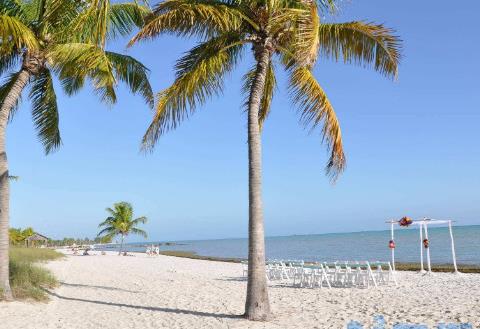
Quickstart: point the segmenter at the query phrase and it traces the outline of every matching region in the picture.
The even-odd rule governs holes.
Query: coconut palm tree
[[[13,116],[20,102],[21,96],[27,86],[31,87],[28,96],[32,106],[32,116],[39,138],[48,154],[62,145],[58,126],[59,116],[53,80],[53,75],[57,76],[66,94],[70,96],[84,86],[86,79],[91,81],[95,92],[104,103],[115,103],[116,97],[115,88],[118,82],[124,82],[133,93],[141,94],[149,105],[153,107],[153,95],[147,77],[148,69],[132,57],[106,50],[107,40],[120,35],[128,35],[135,27],[143,24],[144,18],[150,11],[147,7],[133,3],[119,3],[111,4],[109,0],[86,0],[82,1],[66,0],[0,0],[0,76],[5,73],[6,77],[0,87],[0,288],[5,299],[12,299],[9,283],[8,252],[9,189],[6,149],[6,126]]]
[[[24,237],[20,228],[10,228],[9,231],[9,243],[12,245],[16,245],[23,241],[24,239]]]
[[[17,245],[21,243],[25,243],[26,239],[35,234],[35,232],[32,227],[28,227],[24,229],[18,228],[10,228],[9,231],[9,241],[11,245]]]
[[[130,234],[140,235],[147,238],[147,233],[143,230],[136,227],[140,224],[144,224],[147,222],[147,218],[143,216],[135,219],[133,219],[133,209],[131,204],[127,202],[114,203],[113,208],[106,208],[106,211],[110,213],[110,216],[106,218],[103,222],[99,224],[99,228],[104,228],[98,233],[97,237],[101,237],[107,239],[111,239],[118,235],[122,236],[119,250],[119,255],[121,255],[123,248],[124,238]]]
[[[270,310],[265,273],[264,229],[261,190],[261,128],[270,111],[270,105],[276,86],[276,71],[281,65],[289,76],[289,90],[294,104],[298,106],[301,120],[307,127],[321,126],[321,134],[329,149],[330,155],[325,172],[334,180],[344,169],[345,163],[340,126],[334,110],[324,91],[311,72],[318,57],[368,66],[389,77],[396,77],[400,53],[400,41],[391,30],[381,25],[359,21],[343,23],[329,23],[323,21],[323,13],[335,9],[334,0],[271,0],[267,1],[221,0],[167,0],[157,5],[142,30],[131,40],[130,45],[141,40],[152,38],[164,33],[172,33],[182,36],[192,36],[200,39],[200,43],[179,59],[176,65],[176,78],[172,85],[159,93],[154,117],[143,138],[143,149],[151,150],[160,136],[169,130],[175,128],[209,98],[222,92],[224,76],[235,67],[247,45],[252,51],[255,64],[244,76],[244,88],[248,121],[249,188],[249,229],[248,278],[245,317],[252,320],[266,320],[270,314]]]

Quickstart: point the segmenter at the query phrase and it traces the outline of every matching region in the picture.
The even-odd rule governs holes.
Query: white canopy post
[[[430,252],[430,248],[426,248],[427,258],[428,272],[431,273],[431,265]],[[425,222],[423,225],[424,226],[425,234],[425,239],[429,240],[428,239],[428,226]],[[422,242],[423,244],[423,241]]]
[[[424,246],[423,245],[423,231],[422,233],[423,228],[421,223],[419,224],[420,240],[420,273],[425,273],[424,267],[423,250]]]
[[[395,273],[395,248],[391,248],[391,252],[392,264],[393,270]],[[394,224],[392,221],[391,226],[391,240],[394,241]]]
[[[450,219],[448,222],[449,231],[451,242],[451,247],[453,262],[454,268],[454,272],[455,274],[459,273],[458,270],[456,260],[455,248],[454,244],[454,240],[452,230],[452,222]]]

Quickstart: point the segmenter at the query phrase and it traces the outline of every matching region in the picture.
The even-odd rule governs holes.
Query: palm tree
[[[311,128],[322,125],[322,136],[330,151],[330,157],[326,166],[326,172],[334,181],[345,168],[345,163],[340,126],[333,107],[312,72],[318,57],[369,66],[389,77],[396,77],[400,53],[400,40],[385,26],[358,21],[336,24],[322,22],[322,13],[335,9],[333,0],[286,0],[256,1],[228,0],[167,0],[157,5],[144,27],[131,41],[130,45],[140,40],[152,38],[163,33],[174,33],[180,36],[192,36],[200,38],[200,43],[178,60],[176,66],[176,79],[172,85],[158,94],[158,101],[153,119],[143,138],[143,149],[151,150],[160,136],[169,130],[175,128],[209,98],[222,92],[224,76],[233,69],[240,59],[244,49],[249,45],[252,51],[255,64],[244,76],[244,88],[248,118],[249,194],[249,220],[248,279],[245,318],[253,320],[265,320],[271,315],[265,273],[264,229],[261,190],[261,128],[270,111],[270,105],[276,85],[275,72],[278,66],[283,66],[289,77],[289,90],[294,104],[299,107],[301,121]]]
[[[10,228],[9,231],[9,241],[11,245],[17,245],[22,242],[26,243],[26,239],[35,234],[35,232],[32,227],[28,227],[24,229],[18,228],[19,229],[14,228]]]
[[[106,208],[106,211],[110,213],[110,216],[105,219],[98,227],[105,227],[98,233],[97,237],[101,237],[107,239],[111,239],[117,235],[121,235],[121,242],[119,250],[119,256],[122,253],[124,240],[129,234],[133,234],[140,235],[147,238],[147,233],[143,230],[136,227],[140,224],[144,224],[147,222],[147,218],[143,216],[135,219],[133,219],[133,209],[131,204],[127,202],[114,203],[113,208]]]
[[[30,87],[29,97],[32,107],[32,118],[38,134],[47,154],[61,146],[61,140],[58,126],[59,116],[53,79],[55,73],[66,94],[73,95],[84,85],[86,80],[91,80],[95,92],[103,102],[113,104],[116,100],[115,87],[119,81],[124,82],[132,92],[142,94],[148,105],[153,106],[153,94],[147,78],[148,69],[132,57],[106,50],[107,40],[120,35],[129,35],[134,27],[143,25],[145,16],[150,12],[147,7],[133,3],[120,3],[110,4],[110,0],[86,0],[82,1],[66,0],[0,0],[0,75],[7,73],[5,80],[0,86],[0,288],[5,299],[12,299],[9,283],[8,252],[9,201],[8,166],[6,152],[6,128],[20,102],[21,96],[26,86]]]
[[[16,245],[23,241],[24,240],[24,236],[22,234],[22,230],[19,228],[10,228],[9,231],[9,243],[12,245]]]

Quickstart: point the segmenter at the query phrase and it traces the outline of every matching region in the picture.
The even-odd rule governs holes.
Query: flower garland
[[[410,218],[406,216],[402,218],[398,221],[398,222],[400,226],[405,227],[407,227],[413,223],[413,220]]]
[[[425,249],[429,248],[429,240],[428,239],[424,239],[423,242],[423,244]]]

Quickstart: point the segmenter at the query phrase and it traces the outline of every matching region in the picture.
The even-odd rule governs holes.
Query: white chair
[[[301,283],[300,281],[300,287],[313,287],[314,277],[314,270],[311,268],[309,268],[303,267]]]
[[[371,279],[370,278],[370,273],[369,273],[367,268],[364,268],[358,267],[357,272],[357,286],[362,286],[368,288],[369,288]]]
[[[303,279],[304,270],[303,265],[294,267],[293,280],[293,286],[297,286],[297,285],[301,286]]]
[[[248,276],[248,263],[247,261],[243,261],[241,262],[242,266],[242,271],[243,269],[242,276],[244,277]]]
[[[313,286],[317,286],[321,288],[323,287],[324,283],[325,283],[330,290],[331,286],[329,278],[329,277],[326,270],[323,266],[322,264],[318,264],[318,269],[317,267],[314,271]]]
[[[372,270],[369,262],[368,261],[358,262],[361,266],[361,279],[363,284],[366,284],[366,287],[369,288],[371,283],[375,286],[373,287],[378,287],[377,280],[376,280]]]

